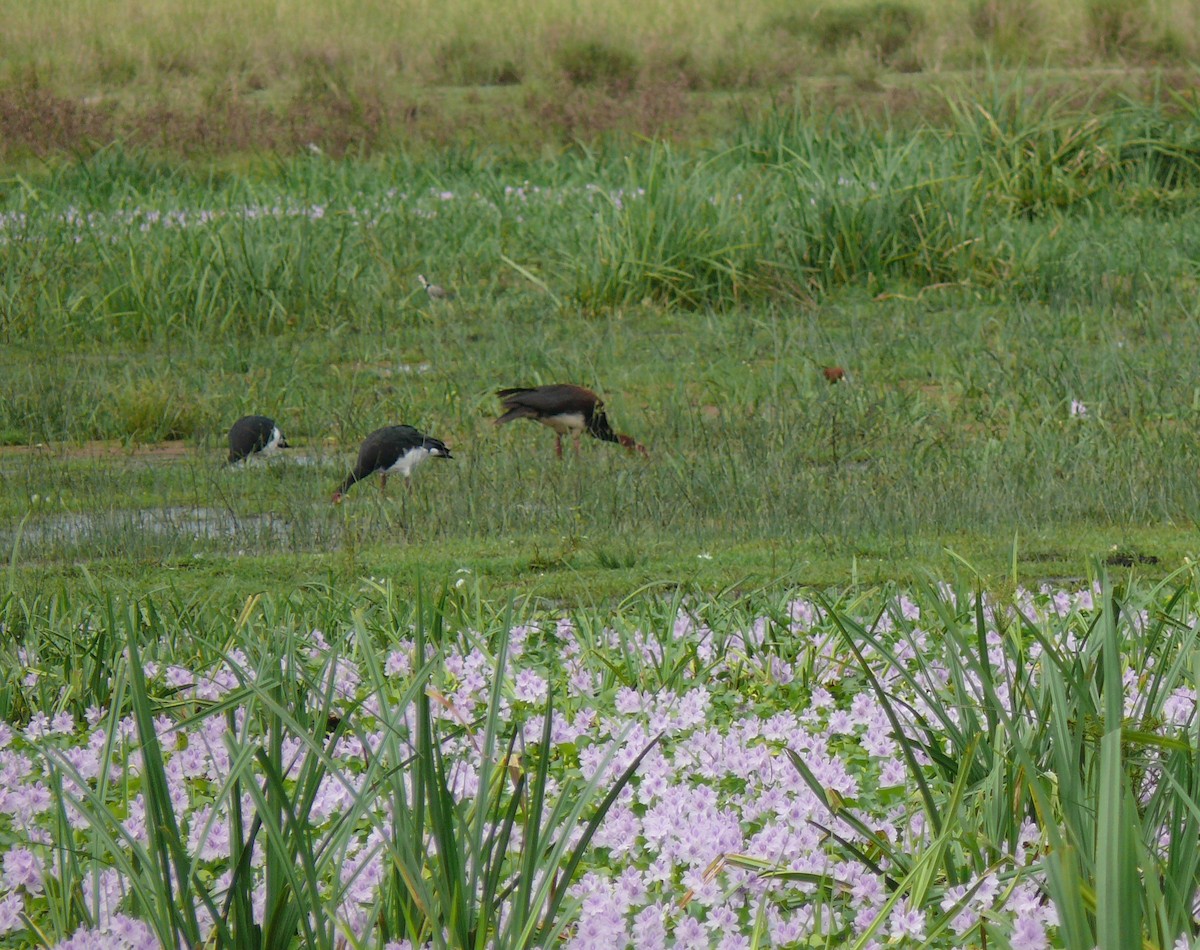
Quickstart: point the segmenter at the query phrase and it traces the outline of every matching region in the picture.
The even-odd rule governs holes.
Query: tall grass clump
[[[186,438],[195,432],[199,413],[189,394],[181,391],[177,379],[126,379],[114,387],[108,399],[114,427],[126,439],[139,442]]]
[[[973,0],[969,7],[968,22],[975,37],[983,43],[986,51],[995,60],[1003,63],[1031,61],[1042,53],[1048,39],[1044,34],[1043,12],[1036,0]]]
[[[615,91],[627,90],[633,87],[637,81],[638,63],[636,56],[629,50],[599,39],[586,40],[573,40],[565,43],[558,51],[554,61],[571,84],[578,86],[603,86]]]
[[[953,101],[955,135],[965,172],[980,181],[978,200],[982,203],[995,202],[1000,217],[1034,217],[1056,210],[1086,209],[1090,201],[1105,194],[1114,184],[1114,122],[1067,110],[1062,102],[1044,102],[1040,96],[1022,97],[1005,90],[992,102]]]
[[[1160,5],[1149,3],[1144,0],[1086,0],[1084,7],[1085,37],[1096,55],[1103,58],[1142,59],[1167,58],[1180,53],[1184,40],[1172,27],[1170,13]]]
[[[987,220],[976,201],[973,181],[938,142],[932,131],[902,139],[891,135],[873,136],[863,130],[834,132],[806,124],[794,126],[776,147],[787,210],[777,241],[782,266],[809,292],[825,294],[843,285],[862,284],[875,289],[894,285],[917,286],[955,282],[990,284],[1002,278],[1006,266],[987,239]]]
[[[832,5],[781,15],[770,21],[770,26],[807,41],[819,57],[832,58],[855,46],[882,64],[908,69],[916,68],[918,60],[913,48],[917,44],[926,25],[926,12],[917,5],[893,0],[876,0],[876,2]]]
[[[1127,175],[1131,185],[1142,185],[1148,194],[1160,198],[1165,210],[1186,208],[1200,190],[1200,105],[1195,98],[1166,94],[1150,106],[1128,101],[1120,111],[1120,135],[1117,151],[1118,163]]]
[[[551,943],[563,936],[570,884],[602,819],[654,744],[648,744],[624,769],[596,806],[606,769],[597,769],[588,780],[572,774],[562,780],[552,779],[554,700],[549,691],[540,724],[514,717],[504,690],[512,619],[507,616],[491,646],[496,666],[483,721],[467,723],[443,697],[426,690],[416,705],[416,781],[395,771],[388,777],[387,795],[402,825],[394,839],[395,877],[384,930],[418,945],[429,940],[437,947],[534,947]],[[471,778],[475,799],[467,809],[461,805],[462,767],[452,763],[446,748],[448,733],[435,727],[447,714],[458,723],[476,761],[477,775]],[[440,639],[443,606],[437,608],[429,634],[432,640]],[[419,656],[427,641],[420,625],[413,642]],[[370,664],[382,671],[381,656]],[[421,852],[419,843],[427,841],[430,851]],[[433,698],[444,708],[435,712]]]
[[[587,309],[607,308],[647,299],[691,308],[737,301],[762,274],[759,263],[771,220],[757,215],[764,210],[752,190],[753,182],[742,175],[726,156],[691,164],[664,146],[654,146],[636,162],[627,162],[621,186],[599,196],[599,207],[593,221],[577,223],[569,259],[560,266],[576,300]]]
[[[1019,83],[995,86],[989,98],[948,98],[949,125],[929,125],[900,134],[849,120],[818,122],[800,114],[774,113],[740,139],[753,157],[775,169],[773,199],[786,201],[786,219],[779,219],[771,259],[809,293],[825,296],[845,285],[893,291],[955,284],[999,291],[1037,287],[1029,277],[1059,268],[1063,239],[1074,248],[1107,219],[1127,221],[1152,209],[1173,213],[1194,201],[1196,160],[1194,109],[1187,103],[1163,100],[1096,111],[1075,108],[1068,100],[1027,90]],[[1122,269],[1111,252],[1102,265],[1109,271]]]

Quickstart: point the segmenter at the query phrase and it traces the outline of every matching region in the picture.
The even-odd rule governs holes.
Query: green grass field
[[[339,163],[312,154],[219,173],[131,155],[118,148],[4,185],[4,363],[0,394],[4,511],[12,568],[41,578],[95,557],[118,556],[122,571],[194,570],[204,557],[289,557],[288,579],[361,568],[405,573],[429,563],[543,583],[547,596],[620,592],[683,574],[731,584],[786,578],[827,582],[854,570],[873,580],[955,562],[946,549],[992,572],[1076,576],[1089,553],[1159,574],[1193,553],[1200,457],[1193,434],[1200,402],[1187,354],[1196,351],[1197,227],[1191,209],[1200,175],[1194,114],[1165,99],[1087,113],[1016,87],[994,89],[991,101],[952,101],[949,123],[901,131],[776,111],[745,125],[720,148],[602,147],[549,159],[503,161],[484,151]],[[498,387],[562,381],[589,384],[605,396],[615,423],[650,446],[649,461],[591,441],[578,458],[553,459],[552,434],[526,422],[494,430]],[[421,469],[410,493],[360,486],[340,508],[327,502],[367,431],[403,421],[448,441],[457,460]],[[220,468],[226,427],[246,411],[272,414],[296,448],[280,463],[237,473]],[[421,271],[458,290],[454,302],[430,302],[415,281]],[[142,457],[137,446],[182,439],[176,450]],[[825,366],[844,366],[849,381],[830,386]],[[89,444],[104,440],[127,448],[98,456]]]

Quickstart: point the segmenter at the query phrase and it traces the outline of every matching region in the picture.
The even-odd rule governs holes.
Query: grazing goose
[[[586,388],[570,384],[555,384],[529,388],[522,387],[502,389],[497,392],[506,411],[494,421],[494,425],[501,425],[516,419],[529,418],[551,428],[556,432],[556,455],[562,458],[562,435],[572,434],[575,451],[578,456],[580,437],[583,431],[600,440],[617,443],[648,457],[646,448],[627,435],[614,432],[603,409],[603,403],[595,393]]]
[[[237,420],[230,429],[228,435],[229,449],[227,465],[231,465],[255,455],[268,454],[277,449],[290,447],[272,418],[261,415],[248,415]]]
[[[449,459],[453,457],[445,443],[438,439],[424,435],[410,425],[396,425],[379,428],[367,436],[360,448],[355,468],[333,494],[333,501],[337,504],[352,485],[377,471],[381,473],[380,492],[385,492],[388,475],[393,472],[401,472],[407,480],[415,467],[431,457]]]
[[[451,291],[447,291],[444,287],[429,282],[423,274],[418,274],[417,279],[431,300],[453,300],[456,295]]]

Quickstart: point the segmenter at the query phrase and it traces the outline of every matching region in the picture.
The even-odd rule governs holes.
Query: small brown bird
[[[823,374],[826,380],[832,384],[845,381],[846,375],[844,369],[839,366],[832,366],[823,368]]]
[[[562,458],[562,437],[568,433],[572,435],[575,452],[579,454],[580,435],[584,432],[602,441],[615,442],[648,458],[648,450],[630,436],[614,432],[608,420],[599,397],[589,389],[571,384],[553,384],[528,388],[521,387],[502,389],[497,392],[506,411],[494,421],[494,425],[501,425],[516,419],[528,418],[551,428],[556,432],[556,455]]]
[[[333,495],[333,502],[337,504],[352,485],[377,471],[381,473],[381,493],[385,492],[388,474],[395,471],[403,474],[406,480],[411,476],[413,469],[430,457],[449,459],[453,458],[449,449],[441,440],[424,435],[411,426],[399,425],[380,428],[369,434],[361,445],[355,468],[335,491]]]

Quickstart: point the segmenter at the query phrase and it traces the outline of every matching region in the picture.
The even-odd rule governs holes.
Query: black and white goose
[[[562,458],[562,437],[567,434],[572,435],[575,451],[578,456],[581,433],[585,432],[599,440],[617,443],[648,457],[647,449],[630,436],[615,432],[608,421],[602,400],[592,391],[584,387],[570,384],[554,384],[535,387],[521,387],[502,389],[497,392],[506,411],[493,422],[497,426],[519,419],[530,419],[552,428],[556,433],[556,455]]]
[[[412,426],[404,425],[382,427],[369,434],[361,445],[355,467],[333,494],[333,501],[337,504],[352,485],[377,471],[381,473],[381,492],[385,491],[387,479],[390,473],[398,472],[408,479],[414,469],[428,458],[453,458],[449,449],[441,440],[424,435]]]
[[[417,279],[431,300],[453,300],[456,295],[452,292],[437,284],[432,283],[422,274],[418,274]]]
[[[227,465],[232,465],[256,455],[265,455],[289,446],[273,419],[262,415],[248,415],[237,420],[230,429],[228,434],[229,450]]]

